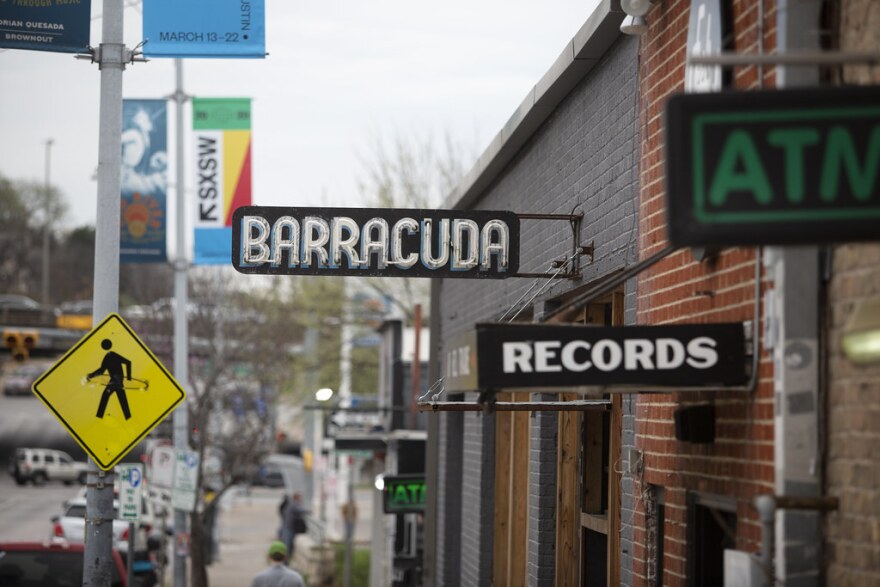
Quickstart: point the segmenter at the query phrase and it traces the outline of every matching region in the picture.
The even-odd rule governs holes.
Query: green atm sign
[[[423,512],[425,508],[425,476],[384,476],[384,514],[396,513]]]
[[[666,113],[668,239],[675,245],[735,245],[802,244],[880,239],[880,87],[677,95],[669,100]]]

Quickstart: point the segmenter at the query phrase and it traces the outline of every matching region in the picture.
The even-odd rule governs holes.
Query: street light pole
[[[186,235],[184,185],[185,174],[183,150],[184,146],[183,131],[184,122],[183,107],[188,98],[183,90],[183,68],[181,59],[175,59],[175,71],[176,85],[174,99],[176,104],[177,180],[176,258],[174,262],[174,295],[175,299],[174,328],[174,374],[178,382],[185,387],[189,386],[188,363],[188,321],[187,311],[188,301],[187,278]],[[175,535],[173,587],[184,587],[187,583],[187,553],[182,550],[182,542],[187,534],[187,522],[188,514],[185,510],[174,508],[174,527]],[[184,401],[173,413],[173,444],[176,451],[184,451],[189,449],[188,407]]]
[[[49,253],[50,245],[51,215],[51,190],[50,175],[51,149],[54,139],[50,138],[45,141],[45,160],[44,191],[45,203],[44,201],[45,224],[43,233],[42,254],[42,278],[41,282],[42,290],[42,302],[45,306],[49,304]]]
[[[100,103],[97,206],[95,238],[93,309],[93,323],[97,324],[109,314],[118,311],[119,287],[120,218],[122,106],[123,72],[132,55],[123,42],[123,6],[121,0],[103,0],[102,41],[92,58],[97,58],[100,71]],[[83,577],[83,587],[103,587],[110,584],[112,576],[112,549],[113,545],[112,522],[114,518],[113,497],[114,472],[101,470],[94,459],[90,459],[88,472]]]

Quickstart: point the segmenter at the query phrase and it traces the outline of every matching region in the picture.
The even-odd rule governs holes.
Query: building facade
[[[624,15],[616,3],[606,2],[596,10],[497,136],[465,183],[450,197],[447,208],[512,211],[521,214],[520,274],[502,281],[445,280],[434,289],[440,308],[432,328],[442,346],[481,322],[579,324],[633,324],[636,310],[635,283],[617,284],[589,301],[564,308],[567,301],[611,279],[637,262],[638,97],[638,40],[619,32]],[[431,583],[438,585],[479,585],[574,584],[579,580],[628,581],[631,552],[632,497],[620,488],[621,444],[633,444],[634,403],[593,390],[591,396],[605,404],[593,411],[534,411],[448,412],[437,415],[436,535]],[[498,402],[555,402],[581,399],[571,388],[548,391],[533,389],[498,394]],[[449,389],[439,401],[477,402],[478,392]],[[592,255],[577,255],[575,249],[581,245],[591,247]],[[583,462],[589,462],[594,474],[584,475]]]
[[[449,349],[461,335],[481,323],[507,323],[630,326],[741,324],[746,337],[743,384],[722,386],[570,387],[484,391],[450,388],[438,398],[428,429],[428,508],[425,583],[432,585],[719,585],[735,574],[743,585],[874,585],[880,582],[880,469],[871,455],[880,442],[877,362],[858,363],[845,353],[842,341],[880,294],[880,255],[877,244],[814,244],[808,235],[794,246],[671,247],[669,240],[667,103],[675,94],[742,91],[757,99],[778,89],[878,84],[880,68],[851,58],[855,51],[877,56],[880,44],[880,4],[867,0],[658,0],[651,3],[643,29],[624,19],[635,3],[603,1],[508,122],[449,201],[447,207],[578,217],[576,222],[523,217],[519,271],[530,277],[500,282],[445,280],[434,286],[434,361],[449,369]],[[867,139],[864,157],[851,167],[871,184],[869,198],[880,198],[879,162]],[[695,65],[689,55],[739,55],[737,65]],[[815,65],[810,59],[841,57],[849,64]],[[777,56],[800,56],[801,66],[785,65]],[[441,406],[451,401],[478,407],[476,411]],[[586,246],[591,255],[576,255],[577,246]]]

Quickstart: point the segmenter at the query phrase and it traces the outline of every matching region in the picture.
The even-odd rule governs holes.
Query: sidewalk
[[[231,494],[221,504],[221,511],[218,522],[219,544],[219,559],[207,568],[211,587],[248,587],[253,577],[268,566],[266,554],[270,543],[275,540],[279,524],[278,507],[284,490],[259,487],[253,487],[248,494],[236,488],[231,489]]]
[[[275,540],[280,521],[277,510],[285,490],[278,488],[252,487],[248,491],[238,487],[229,490],[222,499],[218,525],[219,557],[207,568],[211,587],[248,587],[253,577],[268,566],[266,554],[270,543]],[[318,576],[324,576],[333,569],[332,546],[323,554],[314,542],[312,534],[301,534],[296,537],[296,559],[291,566],[308,577],[310,587],[320,585]],[[361,545],[368,545],[372,534],[371,505],[371,491],[367,489],[358,489],[355,494],[360,514],[354,540]],[[326,539],[331,542],[342,541],[342,525],[337,500],[330,500],[327,506]]]

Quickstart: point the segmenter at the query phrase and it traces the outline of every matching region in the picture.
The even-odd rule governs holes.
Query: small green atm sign
[[[396,513],[424,512],[425,507],[425,476],[385,476],[384,481],[384,514]]]
[[[759,92],[677,95],[669,100],[666,113],[667,210],[670,242],[676,245],[723,245],[806,244],[880,239],[880,89],[875,87]]]

